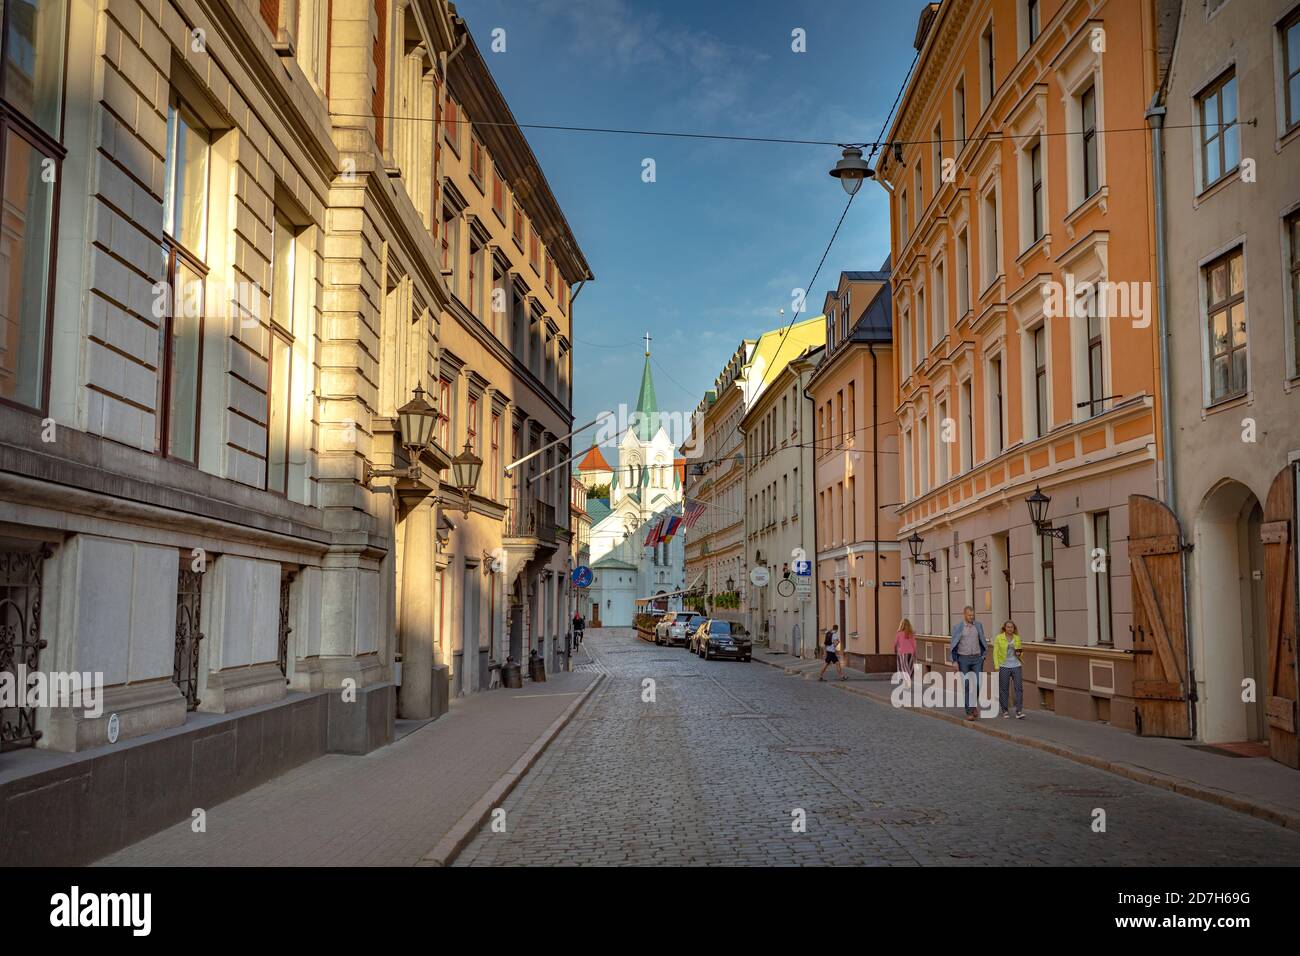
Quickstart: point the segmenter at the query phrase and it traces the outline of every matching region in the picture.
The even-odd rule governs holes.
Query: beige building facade
[[[1163,192],[1168,300],[1174,508],[1186,546],[1187,676],[1195,691],[1188,733],[1208,742],[1266,742],[1275,758],[1296,767],[1296,471],[1300,455],[1300,140],[1300,6],[1292,0],[1227,3],[1162,3],[1160,8],[1177,37],[1153,124],[1163,128]],[[1168,595],[1175,614],[1183,594]]]
[[[881,271],[842,272],[838,286],[827,295],[825,307],[829,340],[825,355],[806,386],[816,424],[811,491],[815,507],[817,632],[822,634],[838,625],[846,666],[877,672],[894,670],[894,637],[900,618],[902,585],[896,511],[899,461],[898,424],[894,411],[893,350],[888,262]]]

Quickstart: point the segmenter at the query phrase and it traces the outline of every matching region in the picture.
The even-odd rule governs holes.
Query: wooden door
[[[1274,759],[1292,768],[1300,768],[1300,748],[1297,741],[1297,701],[1296,508],[1296,465],[1288,465],[1273,481],[1265,503],[1261,536],[1265,554],[1264,566],[1268,638],[1268,668],[1265,706],[1270,752]]]
[[[1182,538],[1177,516],[1161,502],[1145,495],[1129,496],[1129,552],[1133,615],[1134,668],[1133,691],[1138,735],[1183,738],[1190,737],[1186,634],[1183,595]]]

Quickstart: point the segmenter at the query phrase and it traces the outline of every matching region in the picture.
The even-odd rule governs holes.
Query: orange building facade
[[[1134,727],[1130,582],[1127,548],[1129,494],[1157,495],[1159,476],[1158,365],[1150,205],[1151,154],[1142,116],[1155,88],[1154,7],[1144,0],[951,0],[925,9],[915,39],[921,55],[903,98],[875,172],[891,196],[895,370],[901,447],[899,537],[904,544],[902,608],[919,633],[918,662],[926,668],[949,668],[948,633],[965,605],[973,606],[991,641],[1006,619],[1015,619],[1026,643],[1025,684],[1028,707]],[[1042,525],[1032,523],[1026,500],[1037,488],[1050,499]]]
[[[894,412],[894,369],[888,264],[880,271],[842,273],[836,289],[826,295],[827,348],[806,389],[812,401],[816,442],[813,450],[816,521],[816,590],[819,634],[838,624],[847,666],[870,671],[892,671],[894,664],[894,636],[900,615],[901,580],[897,516],[892,506],[898,499],[898,427]]]

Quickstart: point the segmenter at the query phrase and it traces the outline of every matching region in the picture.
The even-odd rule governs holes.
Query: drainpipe
[[[801,380],[800,391],[811,407],[808,429],[812,436],[812,441],[804,442],[809,452],[810,463],[805,465],[805,479],[811,483],[812,492],[810,506],[813,516],[812,550],[809,555],[812,573],[813,603],[812,647],[816,656],[821,646],[820,622],[819,609],[821,600],[820,591],[818,549],[818,513],[816,489],[816,444],[818,440],[816,433],[815,401],[809,393],[807,388]],[[824,355],[822,361],[827,361],[830,356]]]
[[[1177,505],[1175,493],[1174,445],[1171,413],[1170,336],[1170,318],[1168,306],[1168,256],[1166,244],[1166,207],[1165,203],[1163,125],[1166,109],[1161,103],[1162,93],[1161,89],[1154,96],[1145,114],[1152,137],[1158,326],[1160,367],[1160,396],[1164,461],[1163,499],[1177,520]],[[1197,739],[1197,690],[1190,623],[1190,603],[1188,589],[1188,552],[1185,546],[1180,549],[1185,650],[1187,663],[1189,728],[1192,739]]]
[[[880,530],[879,518],[880,514],[879,496],[878,451],[878,375],[877,355],[874,350],[874,343],[868,343],[872,366],[872,384],[873,388],[872,411],[872,459],[873,481],[873,535],[875,559],[873,609],[876,654],[880,655],[880,599],[881,595],[879,538]]]

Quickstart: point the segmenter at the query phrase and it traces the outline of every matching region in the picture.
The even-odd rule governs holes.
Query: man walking
[[[977,676],[983,669],[983,662],[987,647],[984,631],[981,623],[976,620],[974,609],[969,605],[963,608],[963,618],[952,627],[950,649],[951,657],[962,676],[964,703],[967,721],[976,719],[978,702]]]

